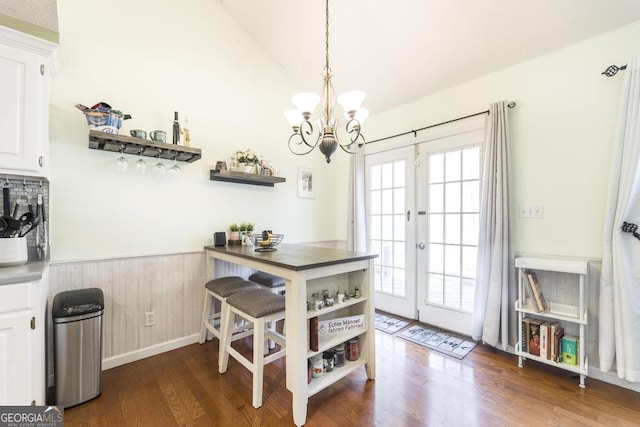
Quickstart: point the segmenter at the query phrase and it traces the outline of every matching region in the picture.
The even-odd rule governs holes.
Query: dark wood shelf
[[[124,153],[149,157],[158,157],[162,159],[167,159],[187,162],[191,163],[201,159],[201,149],[168,143],[160,143],[146,139],[130,137],[123,135],[116,135],[98,131],[90,130],[89,135],[89,148],[114,152],[120,152],[121,148],[124,148]]]
[[[215,181],[220,181],[238,183],[253,185],[266,186],[274,187],[275,183],[285,182],[286,178],[267,175],[256,174],[225,170],[219,170],[210,170],[210,180]]]

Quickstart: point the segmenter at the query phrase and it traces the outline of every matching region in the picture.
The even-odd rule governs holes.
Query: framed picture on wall
[[[315,187],[316,189],[315,176],[315,169],[300,166],[298,167],[297,186],[297,196],[303,198],[315,198],[316,196]]]

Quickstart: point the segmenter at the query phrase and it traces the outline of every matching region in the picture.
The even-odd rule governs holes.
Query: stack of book
[[[564,329],[559,322],[549,321],[527,317],[522,319],[522,351],[544,359],[553,361],[558,363],[563,362],[569,364],[576,365],[578,358],[579,341],[577,337],[566,335],[564,333]]]

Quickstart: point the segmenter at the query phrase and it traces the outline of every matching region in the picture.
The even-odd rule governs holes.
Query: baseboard
[[[624,388],[640,393],[640,383],[632,383],[625,380],[619,378],[616,373],[612,372],[604,372],[590,365],[587,377],[587,382],[589,377],[600,381],[608,383]]]
[[[117,367],[122,365],[140,360],[159,354],[199,342],[198,341],[200,333],[169,341],[127,353],[104,359],[102,362],[102,369],[103,371]]]
[[[602,372],[599,368],[590,365],[588,368],[588,373],[586,379],[586,383],[588,388],[588,379],[590,378],[604,382],[640,393],[640,383],[634,383],[620,379],[615,372]],[[515,355],[515,348],[509,345],[506,351],[507,352]]]

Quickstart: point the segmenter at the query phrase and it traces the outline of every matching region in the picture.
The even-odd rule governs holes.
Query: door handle
[[[422,250],[424,250],[426,248],[426,244],[422,242],[418,243],[417,247]]]

